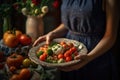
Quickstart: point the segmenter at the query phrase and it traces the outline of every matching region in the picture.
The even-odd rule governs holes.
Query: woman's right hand
[[[40,42],[45,41],[46,41],[46,44],[50,44],[50,42],[54,37],[55,33],[54,35],[54,32],[49,32],[48,34],[41,36],[33,43],[33,46],[35,46],[39,44]]]
[[[46,44],[50,44],[50,41],[55,38],[62,37],[68,32],[67,28],[64,27],[64,24],[60,24],[60,26],[58,26],[58,27],[47,34],[39,37],[33,44],[33,46],[35,46],[39,44],[41,42],[46,41]]]

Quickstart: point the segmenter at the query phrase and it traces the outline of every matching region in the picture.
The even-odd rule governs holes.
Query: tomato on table
[[[23,45],[30,45],[32,42],[32,38],[26,34],[22,34],[19,39],[20,43]]]
[[[17,38],[19,39],[22,34],[23,34],[20,30],[16,30],[15,33]]]
[[[3,35],[3,38],[4,44],[11,48],[16,47],[17,46],[19,42],[19,38],[22,34],[23,33],[19,30],[10,30],[6,31]]]
[[[23,80],[29,80],[31,76],[31,71],[30,70],[26,68],[22,68],[19,74],[20,79]]]
[[[9,36],[8,34],[4,40],[4,44],[7,45],[7,46],[12,48],[17,46],[19,42],[19,41],[15,34],[9,34]]]
[[[25,58],[21,55],[14,53],[13,54],[8,57],[7,56],[6,62],[8,66],[8,67],[15,66],[16,68],[20,68],[21,65],[24,59]]]
[[[29,67],[31,64],[31,60],[29,58],[25,58],[22,63],[23,66],[25,67]]]
[[[7,31],[3,34],[3,42],[10,33],[11,35],[11,31],[9,30]]]

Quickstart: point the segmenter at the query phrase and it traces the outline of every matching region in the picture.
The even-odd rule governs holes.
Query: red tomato
[[[76,47],[72,47],[71,49],[70,47],[70,51],[72,51],[72,53],[78,50],[77,49]]]
[[[20,66],[21,66],[24,59],[24,57],[18,54],[14,53],[13,54],[7,57],[6,62],[8,66],[8,67],[15,66],[16,68],[20,68]]]
[[[59,43],[62,45],[67,43],[63,41],[62,41]]]
[[[64,58],[64,56],[61,52],[59,55],[58,53],[58,59]]]
[[[68,43],[69,48],[72,48],[74,46],[73,43]]]
[[[25,34],[23,34],[19,37],[21,38],[19,39],[21,44],[24,45],[30,45],[32,42],[32,38],[29,36]]]
[[[64,53],[64,57],[67,57],[71,55],[71,52],[72,51],[68,50]]]
[[[42,54],[39,58],[41,61],[45,61],[46,57],[46,56]]]
[[[30,70],[26,68],[22,68],[19,74],[20,79],[23,80],[30,80],[31,74]]]
[[[78,51],[75,51],[74,54],[76,57],[78,55]]]
[[[45,53],[41,54],[45,56],[45,59],[48,55],[48,54],[44,52]]]
[[[19,39],[22,34],[23,33],[19,30],[16,30],[15,33],[16,33],[16,37]]]
[[[68,62],[72,60],[72,58],[73,57],[69,56],[65,58],[66,62]]]
[[[62,44],[62,47],[66,49],[69,49],[69,46],[66,44]]]

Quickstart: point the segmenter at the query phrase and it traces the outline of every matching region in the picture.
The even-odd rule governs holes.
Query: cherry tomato
[[[32,38],[29,36],[25,34],[23,34],[19,37],[21,38],[19,39],[21,44],[24,45],[30,45],[32,42]]]
[[[65,58],[66,62],[68,62],[72,60],[72,58],[73,57],[69,56]]]
[[[66,42],[62,41],[61,40],[60,45],[66,44]]]
[[[69,48],[72,48],[74,46],[73,43],[68,43]]]
[[[40,51],[44,51],[44,47],[40,47],[39,49]]]
[[[42,54],[39,58],[41,61],[45,61],[46,57],[46,56]]]
[[[69,46],[66,44],[62,44],[62,47],[66,49],[69,49]]]
[[[70,51],[72,51],[72,53],[78,50],[77,49],[76,47],[72,47],[71,49],[70,47]]]
[[[44,52],[43,54],[45,57],[45,59],[48,55],[48,54]]]
[[[64,53],[64,57],[67,57],[71,55],[71,52],[72,51],[68,50]]]
[[[76,57],[78,55],[78,51],[75,51],[74,54]]]
[[[64,58],[64,56],[61,52],[59,55],[58,53],[58,59]]]

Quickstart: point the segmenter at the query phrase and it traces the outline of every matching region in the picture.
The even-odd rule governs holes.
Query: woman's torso
[[[69,31],[66,37],[72,39],[77,40],[85,44],[89,52],[90,51],[99,43],[99,42],[102,38],[105,32],[105,27],[106,21],[105,16],[105,12],[103,11],[102,4],[104,0],[62,0],[62,4],[63,4],[61,8],[62,14],[62,21],[69,30]],[[116,78],[116,69],[114,61],[113,56],[110,50],[103,55],[95,59],[82,68],[81,69],[69,72],[63,72],[61,78],[64,78],[60,80],[63,80],[67,79],[70,80],[119,80],[117,79]],[[115,74],[112,74],[113,73]]]
[[[102,0],[62,0],[61,13],[62,23],[64,23],[65,27],[67,27],[68,28],[70,32],[68,33],[67,38],[69,38],[77,40],[82,42],[86,45],[89,50],[90,50],[97,44],[104,34],[105,30],[105,12],[103,11]]]
[[[73,31],[83,33],[99,33],[97,32],[103,33],[105,29],[105,14],[102,7],[102,0],[62,0],[62,4],[63,4],[61,9],[62,11],[62,21],[65,25],[68,28]]]

